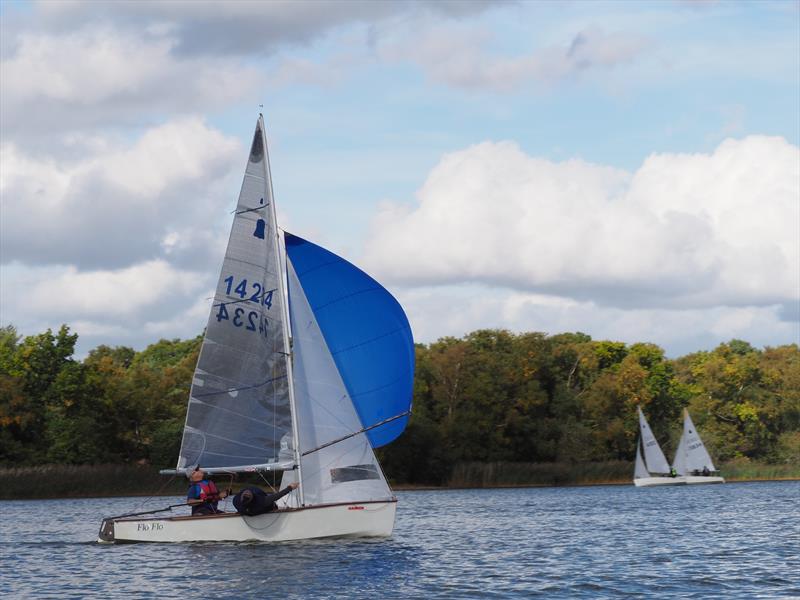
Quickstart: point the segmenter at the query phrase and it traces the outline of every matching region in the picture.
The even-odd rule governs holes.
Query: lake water
[[[610,597],[755,598],[800,597],[800,481],[641,489],[625,486],[400,492],[395,534],[382,540],[331,540],[274,544],[167,544],[97,545],[95,541],[101,515],[117,514],[141,507],[143,499],[131,498],[0,502],[0,592],[9,597],[64,598],[96,597],[223,598],[527,598],[531,597],[594,598]],[[173,499],[160,497],[144,507],[167,506]]]

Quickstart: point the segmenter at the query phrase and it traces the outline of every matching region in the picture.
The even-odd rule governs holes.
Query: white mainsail
[[[717,471],[691,419],[687,410],[684,410],[684,417],[683,432],[678,447],[673,466],[680,475],[686,475],[696,471],[702,471],[706,469],[710,472]]]
[[[640,407],[639,406],[638,411],[641,439],[644,450],[644,459],[647,471],[651,473],[669,473],[670,469],[669,465]]]
[[[182,444],[177,465],[178,472],[197,464],[210,471],[219,470],[235,471],[292,467],[278,462],[281,440],[292,432],[287,334],[285,323],[278,240],[263,120],[259,118],[249,156],[222,268],[192,384]]]

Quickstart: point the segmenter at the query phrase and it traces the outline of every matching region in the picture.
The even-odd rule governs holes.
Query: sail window
[[[331,469],[331,480],[333,484],[372,479],[381,479],[375,464],[363,464],[361,465],[355,465],[344,467]]]

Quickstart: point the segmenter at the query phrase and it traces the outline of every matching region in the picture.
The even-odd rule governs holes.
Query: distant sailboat
[[[684,410],[684,419],[683,432],[678,447],[673,465],[678,474],[685,478],[688,484],[698,484],[725,483],[724,478],[713,474],[717,471],[689,415],[688,411]]]
[[[281,505],[280,510],[256,516],[245,516],[235,513],[158,518],[141,516],[171,508],[104,519],[99,537],[102,542],[277,541],[338,536],[388,536],[392,533],[397,503],[372,449],[388,444],[402,433],[409,419],[414,373],[414,345],[409,323],[400,305],[380,284],[352,264],[313,243],[278,229],[263,119],[259,117],[224,260],[192,384],[182,443],[176,467],[165,474],[186,474],[198,467],[207,473],[283,472],[283,485],[298,481],[299,487]]]
[[[638,408],[640,435],[637,444],[637,451],[634,476],[634,484],[638,487],[642,487],[685,484],[686,480],[682,477],[670,476],[671,469],[642,411]],[[644,459],[641,453],[644,448]],[[653,473],[664,475],[651,475]]]

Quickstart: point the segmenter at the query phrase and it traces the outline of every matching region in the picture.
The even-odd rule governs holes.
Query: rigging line
[[[278,380],[287,377],[287,373],[276,377],[271,378],[260,383],[234,388],[229,388],[225,390],[205,393],[201,394],[195,394],[191,397],[196,398],[203,398],[211,396],[218,396],[222,394],[226,394],[232,392],[246,391],[247,390],[256,389],[265,386]]]
[[[355,461],[372,461],[372,464],[378,463],[373,451],[371,452],[371,447],[367,441],[365,447],[354,447],[347,449],[336,455],[332,455],[326,463],[318,462],[319,468],[309,474],[313,475],[317,475],[328,469],[333,465],[343,462],[344,457],[354,453],[360,453],[359,457],[352,459]]]
[[[359,343],[344,348],[338,349],[334,352],[332,349],[330,354],[334,355],[354,349],[368,344],[383,338],[393,335],[398,332],[405,330],[410,330],[410,326],[406,325],[407,326],[402,326],[383,334],[374,337]]]
[[[246,302],[255,301],[253,296],[242,298],[229,301],[222,301],[218,304],[212,304],[212,308],[217,307],[223,305],[229,305]],[[265,290],[256,298],[260,302],[269,292],[276,292],[277,288],[269,290]],[[258,304],[258,306],[265,306],[262,304]],[[269,308],[266,310],[270,310]]]
[[[303,452],[301,456],[305,456],[346,440],[365,432],[386,424],[403,417],[411,414],[411,411],[406,411],[402,413],[389,418],[365,428],[337,439],[333,440],[306,452]]]
[[[274,273],[268,270],[267,265],[260,264],[248,261],[241,258],[238,258],[231,256],[226,257],[227,262],[232,263],[237,263],[240,265],[244,265],[255,268],[255,269],[264,270],[266,274],[268,274],[277,277],[278,273]]]
[[[109,517],[105,517],[104,521],[120,519],[128,517],[151,514],[162,512],[171,511],[173,508],[186,506],[189,505],[185,502],[182,503],[171,505],[165,508],[148,511],[134,513],[130,513],[126,514]]]
[[[380,386],[367,390],[360,391],[351,395],[352,398],[358,397],[367,394],[371,394],[375,392],[392,386],[398,382],[404,379],[408,369],[400,376],[391,381],[384,385]]]
[[[237,353],[246,357],[263,358],[263,354],[255,351],[259,348],[255,348],[253,352],[239,347],[238,348],[229,343],[223,343],[222,341],[210,338],[207,334],[203,341],[203,347],[201,347],[201,359],[202,357],[202,351],[206,344],[210,345],[214,345],[233,353]],[[204,375],[223,381],[235,381],[235,380],[219,375],[207,370],[198,368],[197,372],[202,370]],[[267,339],[265,343],[272,342],[274,348],[274,340]]]
[[[320,309],[326,308],[331,305],[341,302],[350,298],[372,292],[380,291],[384,289],[379,285],[354,291],[346,295],[340,296],[329,301],[323,304],[312,307],[312,311],[316,314],[316,311]]]
[[[137,510],[142,507],[156,496],[160,496],[162,491],[175,479],[174,474],[169,480],[158,489],[155,493],[150,496],[146,498],[136,506],[134,510]]]
[[[346,430],[349,428],[349,424],[343,421],[339,416],[326,406],[321,403],[321,401],[310,395],[308,395],[309,401],[315,404],[318,408],[322,410],[335,420],[340,425]],[[357,420],[359,417],[353,406],[348,393],[347,392],[339,397],[340,406],[342,403],[347,408],[348,403],[342,401],[349,400],[349,407],[353,408],[353,413]]]
[[[260,425],[270,426],[270,423],[261,420],[254,417],[251,417],[245,414],[239,413],[230,409],[198,400],[194,398],[190,398],[190,405],[194,400],[194,403],[200,404],[207,407],[229,413],[244,420],[252,421]]]
[[[255,456],[235,455],[219,452],[214,452],[206,449],[202,454],[203,456],[210,455],[233,458],[246,459],[240,462],[255,465],[271,464],[272,463],[262,456]],[[276,460],[271,462],[275,464],[279,464]],[[208,468],[214,468],[213,466]]]
[[[272,491],[274,493],[277,491],[273,485],[269,483],[269,482],[266,478],[261,471],[258,471],[259,476],[263,479],[266,484]]]
[[[301,272],[297,271],[298,278],[299,280],[301,275],[305,275],[314,271],[321,269],[330,265],[338,263],[344,259],[335,255],[336,254],[331,253],[335,258],[331,260],[317,264]]]
[[[224,383],[228,382],[235,385],[226,389],[237,391],[234,386],[240,383],[239,381],[198,368],[194,375],[199,377],[205,381],[215,381]],[[233,349],[233,347],[211,340],[207,340],[209,342],[228,349]],[[285,374],[284,376],[277,377],[263,383],[254,386],[257,387],[273,382],[286,376]],[[256,356],[254,353],[242,353],[251,356]],[[205,383],[204,385],[198,387],[204,387]]]
[[[255,263],[240,257],[232,256],[225,256],[225,263],[236,263],[242,265],[246,265],[260,270],[264,270],[268,274],[276,277],[280,274],[277,271],[273,272],[268,269],[269,265],[265,264]]]
[[[219,439],[239,445],[257,449],[263,452],[266,448],[238,441],[208,432],[201,432],[204,437],[211,437]],[[203,453],[212,453],[209,451],[205,451],[204,449]],[[268,464],[267,462],[263,464]]]
[[[235,209],[231,212],[237,215],[246,214],[244,213],[252,212],[265,208],[271,204],[267,203],[262,206],[244,209],[245,210],[238,211]]]

